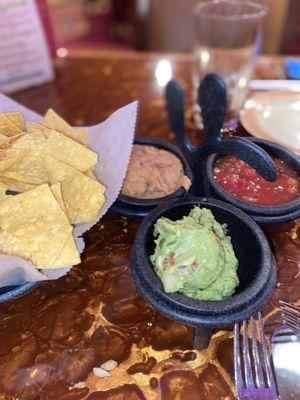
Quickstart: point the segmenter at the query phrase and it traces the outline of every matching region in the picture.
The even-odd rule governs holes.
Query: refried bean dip
[[[155,147],[150,145],[143,145],[135,144],[132,151],[131,158],[121,193],[128,196],[144,199],[150,199],[162,197],[172,193],[182,186],[187,190],[191,184],[190,180],[184,173],[182,162],[179,158],[170,152]]]

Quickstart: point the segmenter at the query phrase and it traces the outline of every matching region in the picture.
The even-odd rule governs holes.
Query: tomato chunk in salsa
[[[224,156],[216,161],[213,171],[214,177],[221,186],[225,190],[238,199],[247,202],[267,206],[281,205],[289,202],[300,196],[300,179],[296,172],[292,169],[284,162],[278,159],[274,159],[277,170],[277,178],[275,182],[270,182],[261,177],[253,168],[243,161],[233,156]]]

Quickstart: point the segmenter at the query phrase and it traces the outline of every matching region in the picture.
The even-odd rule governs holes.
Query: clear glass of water
[[[220,75],[224,80],[227,86],[228,108],[228,120],[236,121],[238,113],[246,98],[247,94],[247,88],[253,72],[254,64],[259,52],[262,35],[262,23],[263,19],[266,14],[266,9],[263,5],[248,1],[236,0],[209,0],[207,1],[202,1],[196,5],[194,12],[195,32],[195,67],[194,84],[195,88],[199,86],[199,81],[208,73],[214,72]]]

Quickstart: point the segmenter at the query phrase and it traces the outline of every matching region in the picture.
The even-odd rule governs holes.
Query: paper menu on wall
[[[48,48],[42,24],[36,4],[35,0],[0,0],[0,92],[8,93],[43,83],[52,79],[54,75]]]

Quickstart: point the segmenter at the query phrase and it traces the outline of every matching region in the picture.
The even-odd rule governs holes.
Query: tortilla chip
[[[29,121],[27,121],[26,124],[27,128],[27,132],[30,133],[35,133],[42,134],[47,139],[46,130],[50,130],[50,129],[46,127],[41,124]]]
[[[106,188],[102,184],[80,172],[68,165],[52,157],[47,156],[45,162],[48,173],[48,177],[51,184],[61,182],[61,188],[62,194],[71,224],[89,222],[94,220],[105,201],[104,193]]]
[[[54,196],[61,207],[62,209],[65,213],[67,216],[67,211],[65,205],[62,195],[61,190],[61,183],[59,182],[60,183],[56,183],[50,186],[50,188]]]
[[[0,175],[0,182],[6,185],[8,190],[9,190],[20,193],[25,192],[34,188],[37,186],[36,184],[20,180],[14,178],[10,178],[2,175]]]
[[[6,170],[13,166],[15,164],[19,162],[24,158],[27,153],[25,150],[15,149],[4,149],[0,150],[0,173],[2,173]]]
[[[14,121],[15,124],[23,131],[24,124],[23,115],[21,112],[12,112],[10,113],[6,113],[6,115],[9,115],[9,118]]]
[[[44,161],[46,150],[46,138],[40,133],[27,133],[14,143],[11,148],[14,149],[24,150],[28,152],[23,159],[1,175],[7,178],[15,179],[37,185],[47,182],[47,172],[45,168]]]
[[[92,179],[97,180],[97,179],[92,169],[88,169],[90,170],[85,171],[85,175],[86,175]]]
[[[43,125],[53,130],[55,130],[65,135],[81,144],[86,146],[88,143],[88,133],[84,130],[76,130],[74,129],[62,118],[52,109],[49,109],[46,114],[43,120]]]
[[[83,172],[90,168],[94,167],[97,162],[97,153],[90,150],[73,140],[55,131],[50,131],[47,141],[47,146],[46,151],[48,155],[54,157],[59,160],[70,165],[80,171]]]
[[[87,132],[83,131],[73,131],[73,130],[67,133],[59,131],[58,129],[52,129],[42,124],[37,123],[33,122],[27,122],[27,131],[33,133],[38,132],[43,134],[48,138],[50,132],[54,130],[59,133],[64,135],[77,142],[87,147],[87,136]],[[83,136],[80,134],[83,134],[86,138],[81,140],[80,135]],[[79,132],[79,136],[77,135]],[[76,134],[73,133],[76,132]]]
[[[0,134],[0,149],[10,148],[12,144],[16,141],[21,137],[23,136],[24,132],[21,132],[23,133],[14,136],[8,137],[4,135]]]
[[[46,113],[43,120],[43,125],[44,125],[54,130],[57,130],[61,132],[72,130],[72,127],[60,116],[52,109],[50,107]]]
[[[23,129],[23,118],[21,113],[0,113],[0,133],[8,137],[17,135],[18,134],[22,133]]]
[[[73,234],[71,234],[58,258],[54,263],[52,267],[53,268],[58,268],[62,266],[62,265],[69,266],[76,265],[80,263],[81,261],[76,244],[73,237]]]
[[[79,255],[76,264],[74,264],[74,255],[76,252],[78,253],[77,247],[73,239],[73,234],[71,234],[58,258],[54,263],[52,267],[52,268],[56,265],[63,265],[63,263],[67,266],[71,265],[75,265],[81,262]],[[67,211],[65,205],[62,195],[61,190],[61,183],[57,183],[52,185],[51,184],[50,188],[60,206],[68,218],[68,216]]]
[[[1,202],[0,213],[0,251],[6,254],[18,256],[27,260],[38,268],[56,268],[68,265],[75,265],[80,259],[75,243],[70,243],[73,253],[72,255],[70,250],[67,254],[67,260],[62,258],[64,248],[68,242],[73,240],[71,236],[72,232],[72,228],[67,217],[56,200],[48,185],[44,184],[30,191],[15,196],[11,196]],[[74,252],[74,245],[76,249]]]
[[[6,186],[4,183],[0,182],[0,201],[4,200],[5,198],[6,200],[6,190],[8,190],[7,184]]]
[[[51,130],[47,140],[40,128],[35,125],[35,131],[23,135],[16,141],[12,144],[11,149],[28,152],[21,160],[6,168],[6,171],[2,172],[0,167],[1,176],[11,179],[28,183],[36,186],[48,182],[48,177],[44,162],[46,154],[48,153],[80,170],[86,171],[97,162],[97,154],[91,151],[83,146],[59,133]]]
[[[64,134],[65,135],[81,144],[86,147],[88,146],[88,133],[86,130],[80,129],[72,129],[72,130],[67,132],[63,132]]]

